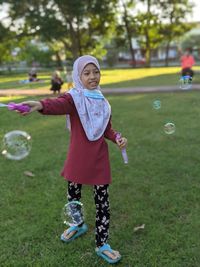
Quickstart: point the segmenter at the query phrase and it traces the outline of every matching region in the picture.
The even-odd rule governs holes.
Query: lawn
[[[113,88],[134,87],[155,86],[174,85],[174,86],[178,85],[180,76],[180,67],[170,67],[166,68],[162,67],[163,68],[152,68],[130,69],[103,69],[102,71],[101,84],[102,88]],[[50,89],[51,72],[43,73],[38,73],[38,77],[42,80],[39,82],[23,84],[19,82],[26,79],[27,74],[14,74],[9,76],[7,75],[0,75],[0,89],[11,89],[15,88],[26,89]],[[199,76],[200,67],[193,67],[197,72],[193,80],[194,83],[200,83],[200,74]],[[66,83],[65,83],[62,90],[64,91],[67,87]]]
[[[113,127],[123,133],[128,139],[129,166],[124,166],[120,152],[114,144],[109,142],[113,181],[110,187],[111,214],[110,237],[109,242],[113,248],[119,249],[122,255],[122,261],[116,266],[123,267],[200,267],[200,241],[199,237],[200,221],[200,176],[199,172],[200,156],[200,125],[199,121],[200,109],[198,92],[183,92],[176,93],[154,94],[143,94],[107,97],[112,106],[112,113]],[[92,188],[88,186],[83,187],[82,201],[84,205],[89,230],[86,235],[67,245],[60,242],[60,235],[64,228],[61,218],[61,211],[66,201],[66,183],[59,174],[64,161],[69,140],[69,134],[65,127],[65,116],[43,116],[36,113],[26,117],[22,117],[15,113],[0,109],[0,141],[6,132],[18,129],[28,132],[32,137],[32,151],[28,157],[20,161],[12,161],[0,156],[0,171],[1,223],[0,228],[1,242],[0,266],[15,266],[90,267],[104,267],[109,265],[95,255],[94,248],[94,233],[95,211],[93,200]],[[163,127],[166,122],[173,122],[176,126],[175,134],[169,135],[164,133]],[[155,99],[159,99],[161,103],[161,108],[157,110],[153,109],[152,104]],[[145,224],[145,228],[134,233],[134,227]],[[32,177],[24,175],[24,171],[30,171],[36,175]],[[1,102],[9,102],[10,98],[1,98]],[[15,101],[22,101],[19,96]]]

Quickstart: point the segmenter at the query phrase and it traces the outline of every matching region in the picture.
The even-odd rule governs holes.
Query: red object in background
[[[145,65],[146,62],[145,59],[139,59],[141,60],[136,60],[132,61],[134,60],[129,61],[129,65],[133,66],[144,65]]]

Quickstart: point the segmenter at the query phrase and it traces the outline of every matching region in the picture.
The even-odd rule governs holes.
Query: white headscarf
[[[98,140],[103,134],[106,128],[110,118],[111,112],[111,108],[108,102],[104,97],[100,90],[99,86],[93,90],[89,90],[83,86],[80,78],[82,72],[86,66],[91,63],[95,65],[100,72],[100,67],[98,62],[96,58],[90,55],[86,55],[80,57],[74,62],[72,76],[75,87],[69,91],[74,101],[80,120],[88,140],[93,141]],[[68,128],[70,129],[70,121],[68,118],[67,123]]]

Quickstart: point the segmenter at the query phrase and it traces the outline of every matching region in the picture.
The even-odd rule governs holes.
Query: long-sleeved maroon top
[[[66,179],[72,182],[83,184],[98,185],[108,184],[111,183],[111,173],[109,159],[108,146],[104,138],[106,138],[116,143],[115,139],[116,135],[116,131],[112,129],[111,120],[109,122],[103,136],[99,139],[95,141],[89,141],[87,138],[83,128],[77,111],[72,97],[70,94],[67,93],[55,99],[46,99],[41,101],[43,107],[42,114],[49,115],[63,115],[70,114],[71,131],[69,147],[67,155],[61,175]]]

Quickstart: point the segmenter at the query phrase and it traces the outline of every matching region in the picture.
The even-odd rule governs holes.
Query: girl
[[[186,48],[185,54],[181,56],[181,60],[180,58],[181,64],[181,69],[182,67],[181,74],[183,76],[185,76],[190,75],[188,76],[193,77],[194,73],[192,69],[192,68],[195,63],[195,61],[193,56],[192,53],[191,55],[192,51],[189,47],[187,50]]]
[[[29,82],[36,82],[40,80],[37,78],[37,73],[36,68],[32,68],[28,74],[29,76],[29,80],[28,78]]]
[[[63,80],[62,79],[59,71],[55,71],[52,75],[51,82],[51,86],[50,90],[53,91],[53,92],[55,95],[57,91],[59,95],[60,93],[60,91],[63,84]]]
[[[109,234],[109,221],[110,217],[108,188],[111,181],[111,174],[109,161],[108,148],[105,138],[109,139],[118,145],[120,149],[124,148],[127,143],[127,139],[123,137],[116,139],[117,132],[111,128],[111,109],[109,104],[102,94],[99,87],[100,77],[100,67],[98,61],[92,56],[87,55],[78,58],[74,63],[73,68],[73,82],[75,87],[60,97],[53,99],[46,99],[39,102],[33,101],[23,102],[31,107],[30,112],[39,111],[43,114],[50,115],[59,115],[68,114],[68,125],[71,132],[69,148],[68,154],[61,175],[65,177],[68,181],[68,201],[77,200],[78,202],[81,198],[81,189],[83,184],[93,185],[94,191],[94,197],[96,208],[96,230],[95,234],[96,240],[96,254],[110,263],[115,263],[119,261],[121,257],[118,251],[113,251],[107,242]],[[83,221],[80,225],[71,227],[65,231],[61,236],[61,240],[67,243],[72,241],[87,231],[87,226]]]

